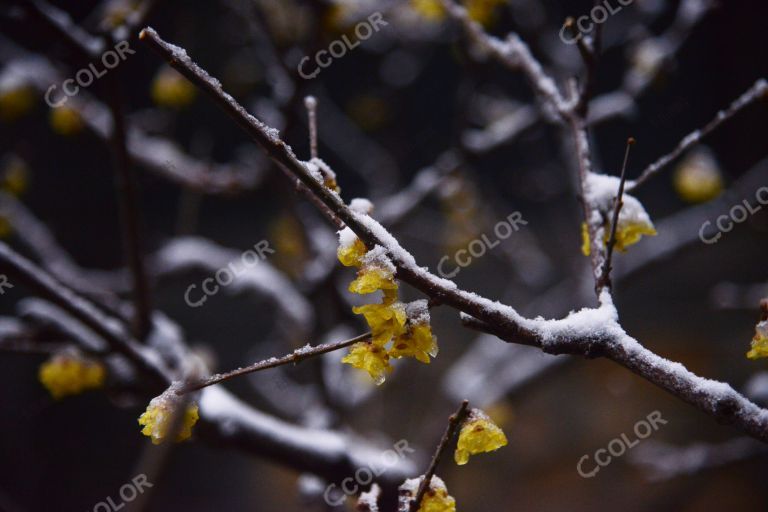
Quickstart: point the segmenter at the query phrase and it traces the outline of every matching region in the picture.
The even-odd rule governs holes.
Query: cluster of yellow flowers
[[[464,0],[463,3],[470,18],[478,23],[488,26],[494,21],[495,10],[497,6],[505,4],[505,0]],[[422,17],[430,21],[442,21],[445,17],[445,10],[441,0],[410,0],[411,8]]]
[[[78,394],[89,389],[94,389],[102,387],[105,379],[106,373],[104,366],[100,363],[86,358],[74,352],[67,352],[54,355],[49,360],[42,364],[39,370],[39,379],[53,397],[57,400],[65,396]]]
[[[191,437],[193,427],[199,419],[199,406],[194,402],[186,403],[185,399],[176,392],[180,389],[181,383],[173,383],[165,392],[151,400],[146,410],[138,419],[138,423],[143,426],[142,434],[151,438],[152,443],[157,445],[165,441],[174,422],[175,416],[181,407],[185,407],[177,435],[174,441],[179,442],[186,440]]]
[[[747,357],[750,359],[768,358],[768,320],[763,320],[756,325],[755,334],[751,342],[751,350],[747,353]]]
[[[469,456],[477,454],[491,452],[507,445],[508,441],[503,431],[482,411],[478,409],[472,409],[467,419],[463,424],[460,432],[456,450],[454,456],[455,462],[459,465],[465,465],[469,460]]]
[[[616,231],[616,249],[623,252],[630,246],[640,241],[643,235],[654,237],[657,233],[649,216],[640,202],[630,194],[624,194],[622,198],[623,205],[619,214]],[[619,188],[620,180],[616,177],[590,173],[586,181],[585,192],[586,200],[595,205],[605,221],[601,227],[604,244],[609,241],[611,228],[610,223],[613,217],[614,200]],[[585,256],[589,256],[591,252],[591,245],[587,223],[582,223],[582,251]]]
[[[342,359],[343,362],[366,371],[378,385],[384,382],[386,374],[392,371],[390,358],[412,357],[426,364],[430,364],[430,357],[436,357],[438,350],[436,340],[431,331],[429,314],[426,301],[416,301],[406,305],[398,301],[398,285],[395,279],[395,268],[387,257],[384,249],[378,246],[369,252],[365,245],[346,227],[340,234],[340,246],[338,250],[338,258],[344,266],[353,266],[359,269],[357,277],[349,286],[349,291],[360,294],[369,294],[378,291],[382,291],[382,302],[377,304],[368,304],[353,308],[354,313],[363,315],[371,330],[371,341],[357,343],[351,347],[349,354]]]

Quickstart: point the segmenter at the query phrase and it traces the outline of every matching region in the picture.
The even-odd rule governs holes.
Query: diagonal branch
[[[756,101],[768,95],[768,82],[764,79],[760,79],[747,91],[743,94],[726,109],[719,111],[713,119],[701,129],[692,132],[682,139],[678,145],[669,153],[661,157],[645,169],[635,181],[628,183],[628,192],[632,192],[654,175],[658,173],[687,150],[741,111]]]
[[[0,241],[0,269],[31,289],[35,294],[48,300],[68,312],[75,318],[91,329],[106,341],[114,351],[123,354],[151,379],[153,385],[159,390],[166,388],[171,382],[169,371],[159,360],[136,340],[120,329],[117,321],[111,318],[85,299],[60,283],[47,273],[14,251],[4,243]]]
[[[410,506],[410,512],[417,512],[419,509],[424,496],[432,482],[432,478],[435,474],[440,461],[444,453],[455,436],[456,432],[463,423],[468,413],[469,402],[464,400],[457,411],[449,417],[448,425],[437,447],[427,471],[422,478],[415,497]]]
[[[351,210],[332,192],[310,173],[308,165],[298,160],[288,145],[280,139],[276,130],[269,128],[252,116],[229,95],[222,90],[219,83],[191,61],[184,50],[162,40],[152,28],[145,28],[140,37],[180,72],[208,94],[248,133],[262,146],[270,157],[307,188],[312,195],[350,228],[370,248],[379,245],[385,249],[397,269],[397,277],[429,296],[433,302],[449,305],[485,324],[495,335],[509,342],[534,345],[549,353],[579,355],[587,357],[607,357],[686,402],[724,422],[733,424],[758,439],[768,442],[768,413],[732,389],[729,385],[697,376],[681,365],[660,357],[626,334],[618,322],[618,315],[608,291],[600,293],[600,307],[596,309],[586,308],[561,320],[526,319],[511,307],[460,289],[451,281],[439,278],[417,264],[415,260],[386,229],[368,216]],[[573,116],[572,120],[584,176],[592,170],[584,122]]]
[[[199,390],[222,382],[236,377],[289,364],[295,364],[309,358],[344,348],[359,342],[362,342],[369,339],[371,335],[370,331],[350,339],[332,343],[321,344],[313,347],[308,345],[298,349],[287,355],[277,358],[273,357],[223,374],[217,374],[198,382],[193,382],[178,390],[177,394],[184,394]]]

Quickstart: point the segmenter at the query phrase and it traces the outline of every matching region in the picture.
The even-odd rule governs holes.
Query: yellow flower
[[[9,236],[12,232],[12,226],[8,219],[0,214],[0,238],[5,238]]]
[[[445,16],[445,10],[440,0],[410,0],[411,8],[422,17],[430,21],[441,21]]]
[[[49,360],[42,364],[39,370],[39,379],[55,399],[59,399],[65,396],[78,394],[89,389],[94,389],[103,386],[106,373],[105,368],[98,362],[84,358],[76,354],[63,353],[52,356]]]
[[[493,21],[495,8],[499,5],[503,5],[505,0],[465,0],[465,4],[469,17],[480,24],[487,26]]]
[[[9,159],[2,172],[2,178],[0,182],[0,189],[9,194],[15,196],[20,196],[27,189],[29,178],[29,172],[26,163],[21,159],[14,156]]]
[[[64,136],[69,136],[74,135],[82,131],[84,124],[79,112],[75,109],[64,106],[51,109],[49,118],[49,122],[54,132]]]
[[[642,204],[634,197],[625,193],[622,197],[622,207],[619,214],[616,233],[616,249],[623,251],[629,246],[638,242],[643,235],[655,236],[657,233],[649,216]],[[615,197],[619,189],[620,181],[618,177],[593,173],[589,173],[585,182],[585,199],[597,209],[605,220],[602,226],[603,232],[603,243],[606,244],[610,238],[611,222],[613,218]],[[588,256],[591,250],[587,225],[582,224],[582,252]]]
[[[184,399],[176,393],[180,386],[176,382],[162,394],[151,400],[145,412],[138,418],[138,423],[144,427],[141,431],[143,435],[150,437],[153,444],[159,444],[166,440],[174,419],[174,415],[177,409],[185,403]],[[176,438],[176,442],[181,442],[191,437],[193,427],[199,419],[199,406],[194,402],[186,405],[180,429]]]
[[[674,187],[677,193],[684,201],[692,203],[699,203],[708,201],[718,196],[723,191],[723,180],[718,165],[711,152],[705,149],[700,149],[686,158],[676,169],[673,178]]]
[[[34,104],[35,100],[35,95],[33,89],[27,86],[20,86],[8,90],[0,91],[0,118],[4,121],[13,121],[22,116],[30,110]]]
[[[751,343],[751,349],[747,354],[748,359],[756,359],[768,357],[768,320],[764,320],[756,325],[755,334]]]
[[[348,288],[350,292],[361,294],[367,294],[375,292],[379,290],[397,290],[398,286],[394,279],[394,273],[389,269],[372,265],[367,265],[360,270],[356,279],[351,282]]]
[[[406,331],[405,327],[407,318],[405,307],[401,302],[393,302],[387,303],[386,300],[383,304],[370,304],[352,308],[355,314],[362,314],[365,318],[371,330],[373,343],[381,347],[388,343],[392,338],[404,334]]]
[[[354,344],[351,348],[350,351],[342,360],[343,363],[349,364],[356,368],[367,371],[370,376],[378,386],[385,381],[385,374],[391,372],[392,368],[389,362],[389,356],[384,348],[375,343],[362,342]]]
[[[616,241],[615,248],[625,253],[628,247],[636,243],[640,240],[643,235],[654,236],[658,234],[652,224],[648,224],[643,222],[622,222],[620,214],[619,222],[616,233]],[[591,255],[591,246],[588,227],[586,223],[582,223],[582,253],[586,256]],[[603,240],[606,245],[610,238],[610,226],[606,225],[604,228],[604,235]]]
[[[652,224],[641,222],[626,222],[622,223],[621,216],[620,217],[616,233],[616,248],[621,251],[626,251],[627,247],[636,243],[640,240],[643,235],[654,236],[658,234]]]
[[[588,226],[586,222],[582,222],[582,228],[581,232],[582,236],[582,242],[581,251],[585,256],[589,256],[591,253],[591,247],[590,236]]]
[[[429,487],[425,493],[419,508],[418,512],[456,512],[456,507],[455,499],[448,494],[445,484],[437,475],[432,477]],[[410,505],[415,498],[420,484],[424,477],[406,480],[399,488],[400,504],[400,510],[408,510]]]
[[[340,262],[345,266],[351,266],[360,267],[362,264],[362,258],[366,255],[367,249],[364,244],[360,239],[355,237],[353,241],[348,246],[340,245],[337,251],[337,255]]]
[[[505,0],[465,0],[463,3],[470,19],[487,26],[493,21],[495,8],[499,5],[503,5]],[[423,18],[432,22],[438,22],[444,19],[446,13],[441,0],[410,0],[411,8]]]
[[[159,105],[175,108],[181,108],[186,106],[194,100],[196,93],[195,87],[183,76],[172,68],[163,66],[154,79],[151,88],[151,95],[154,102]]]
[[[470,455],[487,452],[491,452],[507,445],[507,438],[501,429],[496,425],[492,421],[485,413],[477,409],[473,409],[470,413],[469,417],[463,424],[460,432],[456,450],[454,455],[455,461],[458,465],[463,465],[468,462]]]
[[[391,356],[396,358],[409,357],[413,357],[426,364],[430,364],[430,356],[436,357],[438,352],[438,348],[435,337],[431,334],[431,328],[429,324],[420,324],[412,327],[403,335],[396,339],[390,352]]]

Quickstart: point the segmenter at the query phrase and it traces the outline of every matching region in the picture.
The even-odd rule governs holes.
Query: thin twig
[[[599,292],[605,287],[610,288],[611,286],[610,276],[613,251],[616,243],[616,234],[620,212],[623,206],[623,197],[626,179],[626,172],[630,150],[635,143],[635,139],[630,137],[627,142],[621,173],[619,187],[615,202],[610,235],[606,248],[606,256],[603,265],[603,271],[597,285]]]
[[[246,367],[237,369],[223,374],[217,374],[198,382],[189,384],[178,390],[177,394],[184,394],[211,386],[236,377],[284,365],[297,363],[309,358],[344,348],[359,342],[367,341],[371,335],[370,331],[350,339],[337,342],[319,345],[312,347],[307,346],[296,350],[289,354],[278,358],[271,358],[258,362]]]
[[[151,329],[151,316],[152,312],[150,291],[143,256],[143,247],[140,226],[140,210],[137,190],[138,186],[135,174],[131,169],[131,163],[127,148],[125,122],[123,113],[119,82],[114,74],[109,77],[109,107],[113,123],[112,138],[118,194],[123,231],[123,238],[133,285],[132,294],[134,306],[133,331],[138,340],[145,340]]]
[[[671,152],[661,157],[645,169],[636,180],[628,184],[628,192],[632,192],[654,175],[656,174],[681,155],[689,148],[698,143],[722,124],[759,99],[765,97],[768,92],[768,82],[764,79],[760,79],[747,91],[736,100],[726,109],[719,111],[713,119],[701,129],[692,132],[682,139]]]
[[[118,328],[119,322],[105,314],[84,298],[57,281],[43,270],[14,251],[4,243],[0,241],[0,271],[7,273],[39,295],[66,311],[106,341],[114,351],[123,354],[151,379],[158,389],[165,389],[171,382],[170,374],[163,364],[149,354],[144,346]]]
[[[449,417],[448,425],[439,444],[438,445],[431,461],[430,465],[419,486],[415,499],[411,503],[410,508],[410,512],[417,512],[419,509],[424,496],[428,489],[441,459],[449,444],[455,436],[457,430],[463,423],[468,413],[468,408],[469,404],[468,400],[464,400],[457,411]]]

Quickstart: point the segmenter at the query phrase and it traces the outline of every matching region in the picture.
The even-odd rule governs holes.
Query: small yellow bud
[[[18,157],[14,156],[9,158],[0,175],[0,189],[9,194],[15,196],[19,196],[25,192],[28,186],[29,178],[29,171],[26,162]]]
[[[34,104],[35,100],[34,90],[30,87],[24,85],[0,92],[0,119],[9,122],[14,121],[28,112]]]
[[[677,193],[684,201],[692,203],[699,203],[708,201],[718,196],[723,191],[723,181],[721,173],[714,156],[707,149],[699,149],[686,158],[676,169],[673,178],[674,187]]]
[[[168,67],[163,67],[155,77],[151,87],[151,95],[154,102],[159,105],[179,109],[189,105],[194,99],[196,95],[196,89],[186,78],[172,68]]]
[[[84,123],[79,112],[75,109],[64,106],[51,109],[49,118],[49,122],[54,132],[64,136],[69,136],[74,135],[82,131]]]

